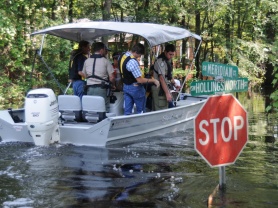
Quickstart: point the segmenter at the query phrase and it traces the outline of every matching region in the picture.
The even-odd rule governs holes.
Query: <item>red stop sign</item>
[[[248,141],[248,126],[247,113],[245,110],[234,96],[230,94],[224,94],[226,95],[214,96],[209,97],[195,118],[194,123],[195,138],[194,139],[196,151],[204,158],[211,167],[228,165],[234,163]]]

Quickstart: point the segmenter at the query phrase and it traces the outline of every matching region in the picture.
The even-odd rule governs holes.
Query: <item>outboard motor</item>
[[[48,145],[53,142],[60,141],[60,135],[58,123],[59,113],[58,109],[58,105],[56,97],[54,93],[51,89],[45,88],[31,90],[27,95],[25,99],[25,122],[26,122],[31,135],[34,141],[35,145]]]

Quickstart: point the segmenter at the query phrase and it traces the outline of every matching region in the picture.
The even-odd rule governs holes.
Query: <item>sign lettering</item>
[[[217,63],[211,62],[202,62],[202,72],[203,76],[213,76],[213,77],[217,76],[221,76],[224,78],[237,78],[238,76],[238,67],[236,66],[224,64]]]

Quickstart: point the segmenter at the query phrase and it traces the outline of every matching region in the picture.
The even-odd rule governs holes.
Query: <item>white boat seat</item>
[[[61,118],[65,120],[66,121],[74,122],[81,121],[82,119],[82,112],[81,101],[79,97],[75,95],[59,95],[58,98],[58,105],[59,111],[61,114]]]
[[[103,97],[99,96],[84,95],[82,98],[82,115],[83,119],[91,123],[94,123],[99,122],[108,117],[111,117],[116,115],[113,113],[106,113],[105,101]]]

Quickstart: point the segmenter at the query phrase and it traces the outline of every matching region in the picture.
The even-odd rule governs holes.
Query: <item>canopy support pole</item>
[[[40,48],[38,54],[40,56],[41,56],[44,42],[45,36],[47,34],[43,34],[43,36],[41,42]]]

